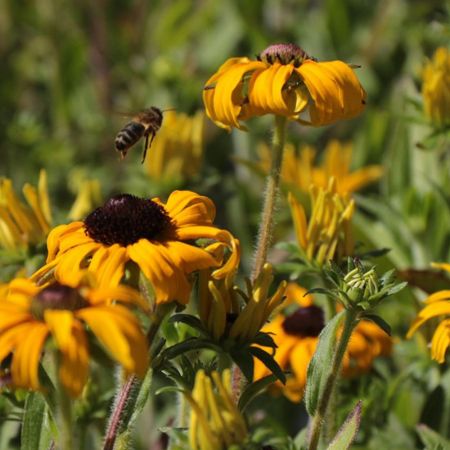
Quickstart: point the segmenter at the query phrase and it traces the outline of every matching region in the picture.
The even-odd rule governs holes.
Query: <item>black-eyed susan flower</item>
[[[229,370],[225,370],[221,376],[218,372],[214,372],[208,377],[203,370],[199,370],[196,375],[194,388],[191,393],[185,391],[185,395],[191,407],[191,412],[189,428],[189,442],[191,450],[225,450],[234,445],[243,444],[248,436],[247,426],[243,417],[234,402],[231,390],[231,376]]]
[[[54,269],[57,276],[76,277],[80,270],[88,269],[96,274],[100,284],[117,285],[123,277],[126,263],[134,262],[153,286],[156,303],[175,301],[187,304],[192,286],[186,275],[201,269],[219,267],[220,261],[214,253],[193,243],[196,239],[205,238],[215,240],[221,245],[228,245],[232,248],[235,242],[229,232],[213,226],[215,207],[212,201],[208,198],[189,191],[175,191],[169,197],[166,204],[157,199],[143,199],[127,194],[117,195],[87,216],[85,220],[59,226],[50,232],[48,239],[48,259],[46,265],[32,276],[34,280],[38,280]],[[220,278],[227,271],[227,264],[234,264],[231,257],[223,267],[218,268],[213,274]]]
[[[204,127],[205,120],[203,111],[198,111],[195,115],[191,116],[173,111],[168,111],[164,116],[164,120],[161,128],[153,141],[152,146],[151,153],[147,159],[145,165],[146,169],[152,180],[168,183],[172,183],[181,182],[198,174],[201,166],[203,155]]]
[[[92,333],[114,360],[118,362],[128,374],[135,374],[143,378],[148,365],[147,341],[135,316],[126,305],[142,306],[146,305],[139,293],[126,286],[106,287],[98,287],[91,274],[86,277],[82,275],[77,280],[64,278],[47,285],[39,287],[27,279],[15,279],[10,283],[7,295],[0,299],[0,361],[4,360],[8,355],[12,355],[10,370],[12,385],[37,390],[41,389],[38,372],[40,361],[50,339],[58,351],[59,380],[70,396],[75,397],[80,394],[87,381],[89,372],[89,337]]]
[[[319,62],[310,56],[295,44],[276,44],[268,47],[254,60],[244,57],[235,57],[228,59],[206,83],[203,95],[207,115],[219,126],[229,130],[233,127],[243,129],[241,122],[255,116],[270,114],[286,117],[307,125],[320,126],[357,116],[365,107],[366,94],[354,72],[349,65],[341,61]]]
[[[440,363],[444,363],[446,352],[450,344],[450,290],[442,290],[431,294],[425,301],[425,306],[418,314],[408,332],[407,337],[411,338],[414,333],[428,320],[436,318],[442,318],[434,333],[431,343],[431,357]],[[434,267],[450,272],[450,264],[444,263],[442,264],[433,264]]]
[[[332,178],[329,183],[327,189],[319,188],[313,185],[310,187],[311,209],[309,220],[307,220],[305,209],[290,192],[288,196],[298,244],[303,251],[307,261],[321,266],[325,262],[332,260],[336,257],[340,259],[344,256],[352,255],[354,243],[351,228],[351,221],[354,209],[354,200],[345,195],[339,195],[336,191],[336,181]]]
[[[286,285],[285,281],[281,282],[273,294],[269,296],[269,290],[274,279],[272,266],[266,263],[256,280],[248,283],[246,294],[234,285],[234,276],[228,276],[221,280],[215,280],[204,273],[200,274],[200,317],[205,327],[213,338],[218,341],[224,338],[230,338],[240,344],[250,344],[266,322],[274,310],[283,302]]]
[[[273,385],[273,389],[276,393],[280,391],[292,401],[298,402],[302,399],[306,383],[307,369],[316,349],[319,335],[325,325],[324,313],[321,307],[314,304],[314,299],[312,295],[305,295],[307,290],[294,283],[289,283],[286,292],[287,297],[284,310],[261,330],[270,333],[277,347],[275,351],[274,358],[281,368],[292,372],[284,386],[278,382]],[[343,375],[347,377],[359,375],[370,370],[376,357],[390,354],[392,346],[392,339],[371,322],[362,321],[356,327],[353,332],[344,358],[342,367]],[[255,381],[271,373],[260,361],[255,359],[254,376]]]
[[[37,188],[27,183],[23,188],[23,193],[27,203],[22,202],[14,191],[11,180],[6,178],[0,179],[0,247],[9,250],[14,250],[45,242],[46,237],[51,228],[52,219],[47,187],[47,179],[46,172],[42,170],[40,173]]]
[[[297,189],[304,192],[308,192],[311,185],[326,189],[331,178],[336,179],[336,192],[341,195],[350,194],[379,179],[383,173],[382,165],[370,165],[351,172],[350,168],[352,159],[352,143],[342,143],[336,140],[330,140],[325,148],[322,163],[318,165],[314,164],[317,151],[309,145],[303,146],[297,155],[295,146],[289,143],[285,147],[284,156],[281,173],[282,182],[288,185],[290,189]],[[261,167],[266,173],[269,169],[271,156],[270,149],[263,143],[259,148]]]
[[[423,72],[423,76],[422,93],[424,101],[424,109],[427,116],[432,122],[439,126],[445,125],[450,123],[450,53],[448,49],[444,47],[439,47],[435,52],[431,60],[426,65]]]

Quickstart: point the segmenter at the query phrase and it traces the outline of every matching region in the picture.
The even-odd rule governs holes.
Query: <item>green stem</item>
[[[72,402],[67,393],[64,389],[59,380],[58,379],[57,395],[58,399],[57,403],[59,428],[59,441],[61,450],[75,450],[74,437],[75,432],[73,424]]]
[[[341,364],[345,353],[353,330],[357,323],[358,314],[357,311],[351,310],[347,310],[345,314],[344,325],[336,350],[333,357],[330,373],[327,380],[321,397],[318,404],[317,410],[312,420],[312,423],[308,450],[316,450],[318,447],[322,429],[326,415],[327,409],[340,373]]]
[[[264,202],[260,225],[259,229],[257,245],[254,260],[254,267],[251,279],[255,280],[262,270],[267,258],[267,254],[271,243],[274,223],[274,212],[278,196],[281,169],[283,158],[283,152],[285,143],[286,117],[280,116],[275,116],[275,124],[272,148],[272,156],[271,167],[267,179]]]

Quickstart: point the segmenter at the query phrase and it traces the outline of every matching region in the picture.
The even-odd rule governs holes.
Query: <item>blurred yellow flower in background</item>
[[[10,250],[14,250],[32,245],[44,243],[47,235],[51,228],[52,218],[47,186],[47,176],[45,171],[41,169],[37,188],[27,183],[23,188],[23,193],[27,203],[23,203],[15,193],[10,179],[4,178],[0,179],[0,247]]]
[[[203,112],[199,111],[193,116],[173,111],[167,111],[164,116],[164,120],[161,128],[158,132],[152,144],[150,155],[146,160],[145,166],[148,173],[153,180],[161,182],[180,182],[197,175],[201,167],[203,155],[204,133],[204,127],[205,121]]]
[[[233,445],[243,444],[247,438],[248,433],[246,424],[234,401],[231,390],[231,376],[229,370],[225,370],[221,375],[215,371],[208,377],[203,370],[199,370],[196,375],[194,388],[191,393],[185,391],[184,394],[191,407],[191,415],[189,427],[189,442],[191,450],[227,450]]]
[[[307,368],[317,346],[319,334],[325,325],[323,309],[314,304],[314,297],[310,295],[305,295],[307,291],[296,283],[290,283],[287,288],[286,293],[287,298],[283,307],[284,311],[276,316],[270,323],[263,327],[262,332],[270,333],[277,347],[275,351],[274,358],[283,370],[291,370],[293,376],[289,376],[284,387],[279,381],[272,386],[274,392],[281,392],[292,401],[297,402],[301,401],[306,384]],[[392,339],[377,326],[370,322],[364,321],[359,323],[353,332],[343,361],[342,374],[347,377],[354,376],[370,371],[376,357],[390,354],[392,349]],[[255,358],[254,379],[257,380],[271,373],[265,365]]]
[[[342,143],[336,140],[330,140],[325,148],[322,165],[314,165],[317,150],[307,145],[303,146],[298,155],[293,144],[288,143],[285,147],[281,174],[282,182],[288,184],[290,188],[295,188],[308,193],[311,185],[323,188],[328,186],[329,181],[333,176],[336,181],[336,192],[341,195],[355,192],[380,178],[384,172],[381,165],[372,165],[358,169],[352,172],[350,170],[352,155],[352,143]],[[262,143],[258,149],[262,169],[267,173],[270,167],[271,151],[266,144]]]
[[[239,121],[267,114],[283,116],[307,125],[318,126],[330,124],[339,120],[352,118],[362,112],[365,106],[366,94],[351,67],[342,61],[318,62],[295,44],[276,44],[268,47],[254,60],[244,57],[235,57],[228,59],[206,83],[202,93],[207,115],[219,126],[228,130],[232,128],[246,129]]]
[[[407,337],[411,338],[414,333],[428,320],[442,316],[447,318],[441,320],[434,333],[431,343],[431,357],[435,360],[442,364],[445,360],[446,351],[450,345],[450,290],[441,290],[430,295],[425,301],[425,306],[418,314],[408,332]],[[450,272],[450,264],[446,263],[434,263],[433,267]]]
[[[423,73],[422,93],[424,101],[424,107],[425,113],[430,120],[439,126],[445,125],[450,123],[450,53],[448,49],[444,47],[439,47],[435,52],[431,60],[429,60],[425,66]]]
[[[333,177],[329,183],[327,189],[319,188],[313,185],[310,187],[311,209],[309,220],[307,220],[305,209],[290,192],[288,196],[298,245],[304,252],[305,257],[308,262],[314,263],[320,266],[324,263],[335,258],[341,259],[342,257],[352,255],[354,244],[351,226],[351,221],[354,210],[354,200],[338,194],[336,190],[336,182]]]
[[[41,390],[38,372],[40,361],[47,341],[50,335],[59,353],[59,377],[63,386],[73,398],[80,394],[88,379],[89,353],[89,337],[91,332],[116,362],[120,363],[128,374],[134,373],[141,377],[145,375],[148,363],[147,341],[134,314],[125,305],[146,307],[145,303],[137,291],[125,286],[105,287],[99,288],[91,274],[85,276],[81,274],[77,281],[63,277],[51,284],[39,287],[27,279],[16,279],[11,282],[7,292],[0,301],[0,362],[12,353],[11,376],[13,386]]]
[[[217,268],[213,275],[220,278],[226,273],[227,265],[233,265],[234,261],[232,257],[220,269],[221,258],[216,258],[213,252],[195,245],[194,241],[201,238],[211,239],[230,248],[233,254],[236,242],[228,231],[213,226],[215,215],[215,206],[210,199],[190,191],[175,191],[169,197],[166,204],[157,199],[142,199],[129,194],[123,194],[113,197],[86,217],[85,221],[78,221],[56,227],[49,233],[47,264],[33,275],[33,279],[37,281],[54,270],[57,275],[76,278],[81,270],[88,269],[96,274],[100,284],[116,285],[123,279],[126,263],[134,262],[153,286],[156,303],[163,303],[175,300],[181,303],[188,303],[192,285],[186,276],[195,271],[208,268]]]

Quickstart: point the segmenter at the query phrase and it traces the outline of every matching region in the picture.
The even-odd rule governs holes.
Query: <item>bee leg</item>
[[[141,164],[143,164],[145,160],[147,152],[149,141],[149,135],[147,134],[145,138],[144,148],[142,156]]]

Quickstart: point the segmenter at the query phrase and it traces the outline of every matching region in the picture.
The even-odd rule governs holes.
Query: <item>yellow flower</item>
[[[191,117],[185,114],[170,111],[165,113],[162,127],[158,132],[152,144],[150,157],[146,161],[146,169],[153,180],[160,181],[180,182],[197,174],[201,165],[203,153],[204,127],[204,114],[200,111]]]
[[[50,230],[52,221],[47,186],[47,181],[46,172],[42,170],[40,174],[37,189],[29,184],[25,184],[23,188],[23,194],[28,204],[23,203],[15,193],[10,179],[4,178],[0,179],[0,247],[10,250],[14,250],[44,242],[47,235]]]
[[[240,121],[267,114],[281,115],[304,124],[316,126],[327,125],[339,120],[355,117],[364,109],[366,94],[350,66],[342,61],[318,62],[309,56],[299,47],[294,44],[276,44],[270,46],[261,53],[256,61],[243,57],[229,58],[206,83],[203,94],[207,115],[219,126],[229,130],[233,127],[244,129]]]
[[[450,53],[448,49],[444,47],[439,47],[435,52],[431,61],[428,61],[424,69],[423,74],[422,94],[424,99],[424,105],[425,113],[430,119],[433,122],[440,126],[450,124]]]
[[[215,207],[212,201],[208,198],[189,191],[175,191],[169,197],[167,203],[163,203],[158,199],[143,199],[127,194],[117,195],[87,216],[85,220],[59,226],[52,230],[48,237],[48,253],[47,264],[33,275],[33,280],[38,280],[55,269],[55,275],[76,276],[80,270],[87,269],[97,274],[100,284],[117,285],[123,277],[126,264],[131,261],[135,263],[153,286],[156,302],[160,303],[175,300],[181,303],[188,303],[191,287],[187,275],[197,270],[219,266],[219,260],[213,253],[193,244],[192,241],[201,238],[212,239],[233,249],[235,242],[230,233],[213,226]],[[214,276],[222,278],[234,260],[230,258],[225,265],[214,272]]]
[[[343,144],[336,140],[330,140],[324,151],[324,159],[320,166],[314,165],[316,151],[310,146],[303,146],[298,156],[294,146],[288,143],[285,147],[281,175],[282,181],[292,187],[308,193],[311,184],[325,189],[333,176],[336,181],[336,192],[341,195],[350,194],[375,181],[383,175],[383,167],[375,164],[350,172],[352,153],[352,147],[351,143]],[[258,148],[263,171],[268,172],[270,166],[271,152],[267,145],[263,144]]]
[[[191,407],[191,414],[189,430],[189,441],[191,450],[226,450],[234,444],[238,445],[244,443],[247,437],[248,433],[245,421],[234,402],[231,390],[231,376],[229,370],[225,370],[222,375],[214,371],[209,378],[203,370],[199,370],[196,375],[194,387],[192,393],[184,392]]]
[[[410,339],[417,329],[430,319],[442,316],[447,317],[440,322],[435,331],[431,343],[431,357],[440,363],[445,363],[445,355],[450,343],[450,290],[441,290],[432,294],[425,300],[426,306],[421,310],[408,331],[407,337]],[[450,272],[450,264],[446,263],[432,265],[435,267]]]
[[[339,195],[336,191],[336,182],[332,177],[326,190],[315,186],[310,186],[311,208],[311,214],[308,222],[303,207],[290,192],[288,198],[290,204],[298,245],[304,252],[307,261],[314,262],[320,266],[324,263],[336,257],[339,259],[353,253],[353,239],[351,229],[351,221],[354,209],[354,201],[346,196]]]
[[[47,341],[51,338],[59,353],[59,377],[62,385],[72,397],[79,396],[88,379],[89,352],[88,336],[91,332],[118,363],[122,365],[127,373],[134,373],[141,377],[145,375],[148,364],[148,357],[146,337],[142,332],[138,321],[128,308],[118,303],[142,306],[146,305],[139,293],[125,286],[99,288],[91,276],[80,276],[75,284],[71,279],[59,279],[54,283],[39,287],[27,279],[14,279],[9,286],[9,292],[0,300],[0,361],[12,353],[11,372],[12,382],[15,386],[37,390],[41,389],[38,373],[39,364]]]
[[[283,370],[292,370],[292,376],[288,377],[286,385],[277,382],[272,386],[275,392],[282,391],[291,401],[298,402],[302,399],[306,382],[307,368],[316,348],[318,341],[318,336],[325,325],[323,310],[314,304],[313,296],[309,295],[305,296],[306,290],[295,283],[288,285],[286,305],[290,308],[285,308],[284,313],[278,314],[272,322],[263,327],[262,332],[272,333],[272,337],[277,347],[275,351],[274,358]],[[343,362],[343,375],[347,377],[358,375],[369,371],[375,358],[382,355],[389,355],[392,348],[391,338],[382,331],[373,322],[359,322],[352,335]],[[270,374],[269,370],[259,360],[255,359],[254,378],[256,380]]]
[[[100,181],[93,179],[83,179],[76,182],[76,192],[77,190],[76,198],[67,217],[71,220],[79,220],[87,215],[92,209],[94,207],[102,203],[102,198],[100,186]]]
[[[200,317],[211,335],[216,340],[229,337],[240,343],[250,343],[260,330],[274,310],[283,302],[286,285],[285,281],[281,282],[274,294],[270,296],[269,291],[273,278],[272,266],[266,263],[258,278],[252,283],[248,283],[246,294],[235,287],[233,277],[229,276],[221,280],[213,280],[204,273],[200,274]],[[238,292],[245,302],[243,308],[237,296]]]

